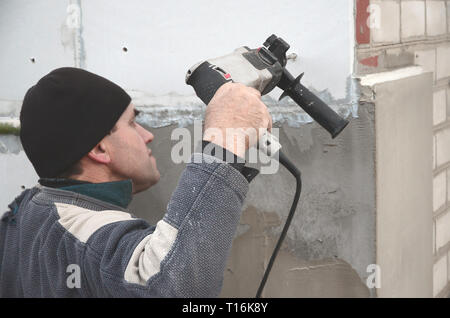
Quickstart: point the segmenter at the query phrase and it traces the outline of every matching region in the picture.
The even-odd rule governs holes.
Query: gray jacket
[[[9,206],[10,210],[4,214],[0,223],[0,297],[216,297],[220,294],[226,261],[239,220],[242,207],[248,188],[248,181],[238,170],[214,157],[198,153],[194,155],[181,175],[178,185],[171,198],[164,218],[153,226],[129,213],[125,208],[75,192],[38,185],[25,191]]]

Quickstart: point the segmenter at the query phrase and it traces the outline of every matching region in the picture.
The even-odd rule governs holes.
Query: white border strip
[[[384,72],[357,77],[359,79],[362,86],[373,86],[379,83],[397,80],[422,74],[423,72],[423,68],[419,66],[412,66],[392,71]]]
[[[20,128],[20,120],[16,118],[6,117],[0,117],[0,124],[8,124],[14,127],[15,128]]]

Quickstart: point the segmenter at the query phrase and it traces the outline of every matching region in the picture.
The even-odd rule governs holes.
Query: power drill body
[[[198,97],[208,106],[216,91],[224,84],[231,81],[241,83],[247,86],[252,87],[260,91],[263,96],[277,86],[283,90],[280,99],[288,95],[315,120],[335,138],[347,125],[348,121],[343,119],[321,100],[300,83],[303,73],[295,79],[286,69],[286,52],[290,47],[284,40],[272,34],[265,42],[263,47],[256,49],[250,49],[246,47],[239,48],[230,54],[220,57],[206,60],[191,67],[186,76],[186,83],[192,85]],[[280,150],[281,146],[275,137],[267,132],[259,139],[258,148],[269,156],[279,155],[275,158],[296,178],[296,188],[293,202],[282,231],[266,269],[262,280],[255,297],[260,297],[275,259],[284,239],[297,207],[302,185],[300,172]]]
[[[188,72],[186,76],[186,82],[194,87],[197,94],[202,101],[207,105],[217,89],[225,83],[232,81],[237,83],[241,83],[247,86],[252,87],[260,91],[262,95],[267,94],[277,85],[281,78],[283,71],[283,67],[273,55],[273,54],[264,47],[257,49],[250,49],[244,46],[237,49],[230,54],[216,58],[206,60],[193,66]]]

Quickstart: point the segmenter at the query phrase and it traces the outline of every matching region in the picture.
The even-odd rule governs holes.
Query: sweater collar
[[[51,178],[41,178],[38,182],[44,186],[75,192],[84,195],[119,206],[126,209],[132,200],[132,183],[130,179],[126,180],[100,183],[92,183],[85,181],[71,179]]]

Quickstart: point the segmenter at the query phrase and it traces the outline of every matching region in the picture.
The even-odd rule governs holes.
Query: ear
[[[104,142],[103,141],[98,144],[88,153],[88,157],[92,160],[98,163],[107,164],[111,162],[111,159],[106,149]]]

